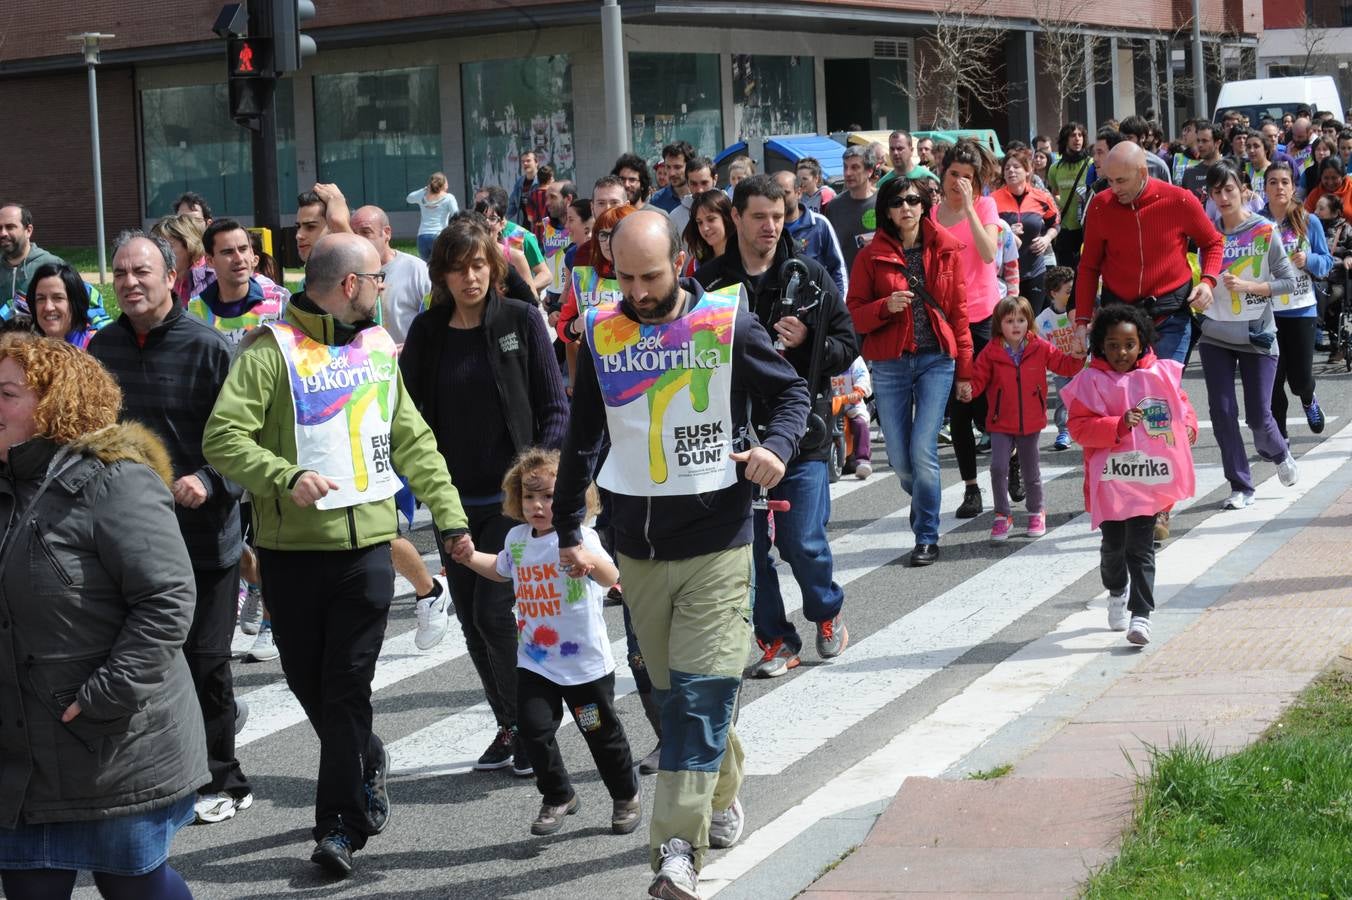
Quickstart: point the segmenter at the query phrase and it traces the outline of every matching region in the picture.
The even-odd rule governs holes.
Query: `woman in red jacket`
[[[1002,186],[992,193],[998,215],[1010,225],[1019,240],[1019,293],[1028,299],[1035,315],[1041,313],[1045,303],[1046,256],[1058,232],[1060,218],[1056,202],[1049,193],[1032,183],[1032,153],[1028,148],[1008,152],[1002,163]]]
[[[846,301],[856,330],[863,340],[862,356],[871,363],[874,393],[890,462],[913,503],[911,519],[916,545],[909,558],[913,566],[928,565],[937,559],[941,485],[938,452],[938,434],[954,378],[963,390],[971,376],[972,344],[967,315],[967,299],[958,240],[929,219],[931,198],[925,184],[898,177],[884,184],[877,196],[878,224],[874,239],[855,257]]]

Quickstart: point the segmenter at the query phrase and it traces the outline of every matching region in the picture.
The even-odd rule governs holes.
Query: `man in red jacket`
[[[1191,336],[1191,309],[1208,306],[1222,265],[1223,240],[1195,196],[1186,190],[1148,176],[1144,149],[1131,142],[1123,142],[1112,149],[1103,168],[1110,189],[1095,196],[1086,215],[1083,249],[1076,278],[1076,334],[1084,341],[1097,302],[1143,303],[1156,322],[1157,337],[1152,348],[1157,356],[1185,363]],[[1190,240],[1200,251],[1202,282],[1192,287],[1192,271],[1187,258]]]

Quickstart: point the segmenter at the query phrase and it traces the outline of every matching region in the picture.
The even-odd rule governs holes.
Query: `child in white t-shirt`
[[[1073,269],[1063,266],[1048,267],[1045,278],[1045,288],[1048,299],[1048,306],[1038,314],[1036,324],[1038,333],[1063,353],[1076,354],[1073,313],[1069,309],[1075,274]],[[1051,449],[1059,451],[1070,449],[1071,439],[1068,429],[1068,411],[1066,405],[1060,398],[1060,390],[1069,383],[1070,378],[1054,374],[1052,380],[1059,392],[1054,413],[1054,423],[1059,431]]]
[[[543,803],[530,828],[534,835],[554,834],[580,806],[555,739],[565,703],[580,729],[613,801],[611,828],[616,835],[634,832],[641,819],[639,786],[630,748],[614,704],[614,662],[602,612],[606,589],[618,582],[618,571],[593,529],[584,526],[579,566],[569,572],[560,568],[558,538],[552,526],[552,501],[559,460],[558,451],[535,449],[524,451],[503,479],[504,513],[525,523],[508,532],[503,551],[496,556],[465,546],[454,558],[486,579],[514,583],[518,632],[518,734],[531,761]],[[592,487],[588,500],[593,513],[600,507]]]

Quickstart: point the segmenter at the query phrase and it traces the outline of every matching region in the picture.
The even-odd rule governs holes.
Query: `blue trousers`
[[[875,400],[885,439],[889,462],[899,478],[903,490],[912,498],[910,519],[917,544],[937,544],[940,514],[941,478],[938,449],[938,436],[954,377],[955,361],[942,352],[904,354],[897,359],[873,362],[872,373]]]

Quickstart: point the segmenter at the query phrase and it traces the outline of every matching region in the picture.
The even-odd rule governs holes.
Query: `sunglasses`
[[[917,194],[908,194],[903,196],[899,196],[891,200],[888,205],[890,209],[900,209],[903,205],[918,206],[923,206],[923,198]]]

